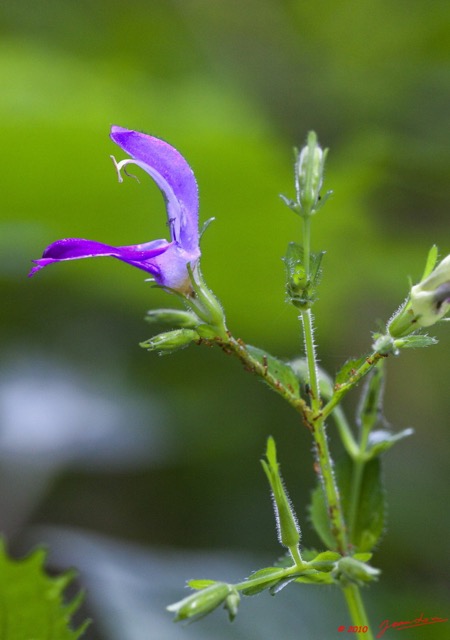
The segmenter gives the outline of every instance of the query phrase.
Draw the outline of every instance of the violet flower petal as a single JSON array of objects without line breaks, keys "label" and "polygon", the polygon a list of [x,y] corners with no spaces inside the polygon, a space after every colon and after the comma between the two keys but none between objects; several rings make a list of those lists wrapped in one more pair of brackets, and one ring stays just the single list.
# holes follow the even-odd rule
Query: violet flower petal
[{"label": "violet flower petal", "polygon": [[166,203],[168,220],[172,241],[158,240],[142,244],[117,247],[85,239],[68,239],[60,240],[47,247],[41,259],[32,261],[36,264],[31,270],[30,276],[47,265],[57,262],[76,259],[96,257],[114,257],[153,275],[156,282],[162,286],[185,293],[190,292],[191,288],[187,266],[195,268],[200,256],[198,222],[198,191],[194,175],[189,165],[178,151],[165,142],[154,137],[113,125],[110,138],[132,157],[116,164],[120,178],[120,169],[129,164],[136,164],[149,174],[157,184],[163,195]]},{"label": "violet flower petal", "polygon": [[146,134],[113,126],[110,136],[113,141],[132,157],[136,164],[149,174],[157,184],[165,197],[167,208],[167,212],[173,240],[186,251],[197,255],[199,251],[198,212],[199,205],[197,184],[191,168],[181,154],[166,142]]},{"label": "violet flower petal", "polygon": [[152,259],[167,251],[172,245],[165,240],[158,240],[144,244],[118,247],[84,239],[74,239],[70,238],[57,241],[47,247],[42,258],[33,261],[36,266],[31,269],[29,276],[33,275],[42,268],[52,263],[77,259],[97,257],[114,257],[127,263],[142,269],[155,275],[159,275],[159,268],[153,263]]}]

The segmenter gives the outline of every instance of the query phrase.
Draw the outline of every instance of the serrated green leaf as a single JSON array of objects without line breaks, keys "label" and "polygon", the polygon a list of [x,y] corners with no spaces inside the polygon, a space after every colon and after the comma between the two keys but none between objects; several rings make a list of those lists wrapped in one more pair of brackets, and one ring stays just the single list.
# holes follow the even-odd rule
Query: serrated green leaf
[{"label": "serrated green leaf", "polygon": [[[385,495],[382,484],[380,458],[373,458],[365,464],[362,478],[358,503],[356,509],[356,515],[351,540],[356,552],[363,552],[370,551],[382,535],[384,528],[386,506],[385,505]],[[313,491],[310,512],[311,519],[316,531],[324,543],[331,549],[336,548],[336,543],[331,533],[325,501],[321,485]],[[335,475],[340,494],[345,521],[349,522],[350,503],[352,491],[353,460],[346,454],[336,464]]]},{"label": "serrated green leaf", "polygon": [[395,443],[413,434],[415,430],[408,428],[398,433],[391,433],[386,430],[377,430],[370,433],[368,444],[367,455],[371,457],[375,457],[390,449]]},{"label": "serrated green leaf", "polygon": [[335,380],[335,386],[341,385],[347,382],[354,374],[364,363],[366,359],[364,356],[360,358],[347,360],[345,363],[336,375]]},{"label": "serrated green leaf", "polygon": [[88,620],[76,630],[70,628],[72,616],[81,604],[83,594],[79,594],[68,603],[64,603],[63,592],[74,577],[74,572],[70,571],[56,578],[50,577],[45,573],[44,567],[46,552],[40,548],[23,559],[15,560],[8,557],[3,540],[0,544],[0,618],[1,640],[24,640],[45,638],[45,640],[76,640],[81,637],[88,625]]},{"label": "serrated green leaf", "polygon": [[246,345],[246,348],[249,354],[256,360],[263,365],[272,376],[279,381],[281,385],[288,389],[292,393],[299,397],[300,395],[300,391],[299,380],[288,363],[284,362],[273,356],[263,350],[251,345]]}]

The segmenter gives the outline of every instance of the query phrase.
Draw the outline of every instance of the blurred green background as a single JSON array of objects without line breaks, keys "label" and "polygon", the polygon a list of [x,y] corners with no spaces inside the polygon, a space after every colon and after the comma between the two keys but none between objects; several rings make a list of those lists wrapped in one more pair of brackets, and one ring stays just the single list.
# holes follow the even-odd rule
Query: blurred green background
[{"label": "blurred green background", "polygon": [[[182,573],[169,587],[172,600],[183,596],[182,579],[196,577],[231,578],[210,574],[201,554],[243,559],[239,578],[279,555],[266,482],[258,462],[269,434],[275,437],[287,486],[302,522],[305,546],[320,545],[307,522],[307,507],[314,482],[309,435],[283,401],[218,351],[194,347],[166,359],[146,353],[137,344],[153,334],[143,319],[147,309],[171,305],[172,300],[143,281],[144,274],[114,260],[69,262],[27,279],[31,258],[39,258],[46,244],[63,237],[85,237],[113,244],[133,244],[166,236],[164,205],[157,188],[147,179],[118,184],[109,154],[124,155],[107,137],[112,123],[162,137],[183,152],[199,180],[202,219],[217,218],[202,240],[204,277],[223,303],[233,333],[284,358],[302,353],[296,312],[284,303],[282,256],[289,241],[299,239],[300,222],[283,204],[278,194],[293,195],[292,147],[303,143],[308,130],[315,129],[323,146],[330,147],[326,184],[335,194],[314,222],[313,248],[327,250],[320,299],[315,308],[321,364],[333,374],[347,357],[366,352],[379,322],[387,319],[407,295],[408,277],[419,279],[430,244],[437,243],[443,256],[450,251],[448,215],[449,189],[450,7],[444,0],[357,0],[304,2],[281,0],[40,0],[14,0],[0,8],[1,211],[0,216],[1,355],[0,372],[0,523],[13,548],[25,550],[36,537],[62,553],[63,566],[75,562],[76,537],[64,546],[70,532],[117,541],[110,566],[125,544],[169,558],[200,551],[194,575]],[[440,345],[426,350],[407,352],[389,362],[385,414],[393,428],[415,427],[415,435],[386,455],[384,470],[389,501],[389,524],[374,563],[383,570],[382,580],[365,595],[374,624],[424,615],[448,616],[449,538],[449,326],[433,327]],[[107,625],[108,614],[94,594],[105,585],[89,582],[96,555],[85,568],[80,559],[80,584],[90,588],[85,610],[97,620],[86,637],[104,640],[202,638],[202,622],[186,631],[177,627],[131,629],[135,602],[123,607],[124,630]],[[336,638],[336,625],[349,621],[340,598],[314,606],[315,596],[299,587],[292,602],[308,602],[313,627],[302,638]],[[256,638],[238,618],[231,629],[222,615],[211,628],[215,638]],[[449,625],[411,630],[409,638],[445,638]],[[265,614],[275,619],[286,600],[261,595]],[[301,637],[294,617],[281,633],[284,640]],[[157,594],[162,570],[148,577]],[[357,399],[353,395],[346,404],[351,416]]]}]

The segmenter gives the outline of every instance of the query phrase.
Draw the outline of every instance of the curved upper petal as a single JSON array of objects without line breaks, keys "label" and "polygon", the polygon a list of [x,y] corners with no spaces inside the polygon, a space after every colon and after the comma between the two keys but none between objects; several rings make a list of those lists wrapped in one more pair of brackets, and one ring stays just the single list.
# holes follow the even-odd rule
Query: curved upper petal
[{"label": "curved upper petal", "polygon": [[199,206],[197,184],[191,168],[181,154],[174,148],[164,141],[149,135],[117,126],[112,126],[110,135],[111,139],[127,153],[142,168],[153,178],[162,192],[166,201],[168,218],[173,240],[189,253],[198,257],[199,251],[198,210]]}]

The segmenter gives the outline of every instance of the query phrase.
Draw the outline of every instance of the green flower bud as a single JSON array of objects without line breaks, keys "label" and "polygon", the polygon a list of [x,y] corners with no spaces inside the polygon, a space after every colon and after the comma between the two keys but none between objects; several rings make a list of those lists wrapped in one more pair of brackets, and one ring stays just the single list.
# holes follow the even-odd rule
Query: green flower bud
[{"label": "green flower bud", "polygon": [[292,553],[291,549],[297,549],[300,541],[300,529],[292,506],[282,480],[276,456],[276,448],[274,439],[270,437],[268,440],[266,453],[267,463],[262,459],[261,462],[272,489],[278,536],[280,544],[288,548]]},{"label": "green flower bud", "polygon": [[168,606],[167,610],[175,613],[175,621],[190,619],[196,619],[206,615],[211,612],[219,606],[226,600],[230,593],[231,589],[227,583],[217,582],[210,586],[189,596],[178,602]]},{"label": "green flower bud", "polygon": [[297,199],[300,206],[302,215],[309,215],[315,212],[318,202],[323,181],[324,167],[327,151],[322,149],[318,144],[315,132],[309,132],[307,140],[307,145],[303,147],[298,156],[296,164],[296,183]]},{"label": "green flower bud", "polygon": [[421,282],[411,287],[410,295],[405,302],[389,321],[387,328],[390,335],[394,338],[402,338],[423,327],[431,326],[440,320],[450,309],[450,254],[435,267],[438,249],[434,244],[429,252],[425,269]]},{"label": "green flower bud", "polygon": [[229,617],[230,621],[234,620],[238,612],[238,608],[240,603],[240,595],[236,590],[232,590],[226,598],[225,603],[225,608],[228,612]]},{"label": "green flower bud", "polygon": [[174,309],[157,309],[148,311],[145,320],[150,323],[157,323],[166,324],[183,328],[195,328],[199,321],[197,317],[193,313],[186,311]]},{"label": "green flower bud", "polygon": [[417,317],[417,324],[422,327],[430,326],[434,324],[444,316],[450,309],[450,255],[446,256],[426,279],[411,288],[411,306],[414,313]]},{"label": "green flower bud", "polygon": [[172,353],[187,346],[194,341],[199,340],[199,335],[196,331],[189,329],[178,329],[168,332],[159,334],[148,340],[140,343],[140,346],[150,351],[156,351],[162,354]]}]

